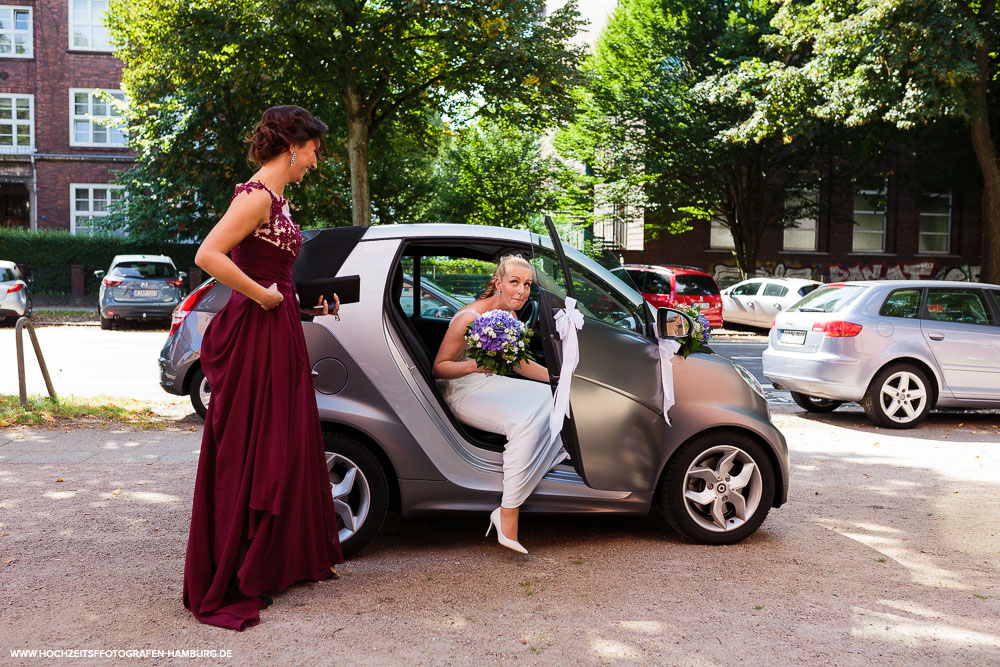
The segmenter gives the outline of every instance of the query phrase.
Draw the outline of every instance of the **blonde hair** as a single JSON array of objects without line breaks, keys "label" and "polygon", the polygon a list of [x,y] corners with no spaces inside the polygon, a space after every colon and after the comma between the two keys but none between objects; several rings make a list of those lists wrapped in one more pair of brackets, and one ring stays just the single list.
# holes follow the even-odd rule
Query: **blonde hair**
[{"label": "blonde hair", "polygon": [[479,296],[480,299],[488,298],[496,294],[496,280],[501,280],[508,274],[511,266],[520,266],[527,269],[533,273],[533,267],[527,260],[520,255],[515,254],[501,257],[487,287]]}]

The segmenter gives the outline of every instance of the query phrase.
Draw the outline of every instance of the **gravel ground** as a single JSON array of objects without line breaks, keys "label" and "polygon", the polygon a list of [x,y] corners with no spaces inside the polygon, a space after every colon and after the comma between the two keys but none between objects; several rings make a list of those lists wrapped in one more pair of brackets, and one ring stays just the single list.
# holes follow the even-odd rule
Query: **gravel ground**
[{"label": "gravel ground", "polygon": [[[234,664],[490,664],[494,662],[699,665],[748,664],[997,664],[1000,660],[1000,502],[1000,432],[995,414],[934,415],[916,432],[889,432],[871,427],[856,409],[815,417],[783,406],[773,417],[790,443],[793,475],[789,504],[773,511],[759,532],[738,546],[708,547],[685,543],[649,517],[523,517],[521,539],[532,553],[522,557],[483,537],[488,519],[478,514],[389,521],[376,541],[342,568],[340,581],[297,585],[277,597],[258,626],[240,634],[196,623],[181,604],[183,562],[201,424],[182,400],[157,404],[176,424],[166,431],[0,429],[0,664],[36,664],[56,661],[13,658],[10,649],[226,649],[232,657],[205,661]],[[162,658],[144,661],[165,665],[189,660]]]}]

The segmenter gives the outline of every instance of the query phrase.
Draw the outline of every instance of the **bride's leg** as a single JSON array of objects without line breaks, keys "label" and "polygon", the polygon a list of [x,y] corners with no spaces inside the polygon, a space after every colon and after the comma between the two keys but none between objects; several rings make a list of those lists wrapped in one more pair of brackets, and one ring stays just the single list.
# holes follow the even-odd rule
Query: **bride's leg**
[{"label": "bride's leg", "polygon": [[519,508],[508,508],[501,505],[501,523],[504,536],[510,539],[517,541],[518,526]]}]

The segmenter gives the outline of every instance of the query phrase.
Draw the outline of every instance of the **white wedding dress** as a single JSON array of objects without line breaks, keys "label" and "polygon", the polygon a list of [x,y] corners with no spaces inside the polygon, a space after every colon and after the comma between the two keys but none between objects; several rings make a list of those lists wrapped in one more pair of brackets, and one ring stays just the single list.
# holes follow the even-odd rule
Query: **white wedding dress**
[{"label": "white wedding dress", "polygon": [[[506,376],[489,375],[477,372],[455,379],[437,381],[448,405],[461,422],[485,431],[506,435],[508,442],[503,453],[503,489],[501,507],[518,508],[528,497],[546,473],[568,456],[559,437],[550,443],[550,415],[553,404],[552,392],[549,385],[525,379]],[[467,360],[467,347],[455,361]],[[464,312],[479,313],[470,307],[458,312],[453,318]]]}]

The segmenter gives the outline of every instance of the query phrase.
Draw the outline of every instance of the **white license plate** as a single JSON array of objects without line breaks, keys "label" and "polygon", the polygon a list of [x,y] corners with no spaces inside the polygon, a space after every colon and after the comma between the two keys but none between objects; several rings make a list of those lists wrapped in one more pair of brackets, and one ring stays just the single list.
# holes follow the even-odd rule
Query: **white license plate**
[{"label": "white license plate", "polygon": [[154,297],[158,295],[158,289],[134,289],[132,293],[134,297]]},{"label": "white license plate", "polygon": [[705,310],[710,308],[711,304],[707,302],[695,302],[694,307],[700,310]]},{"label": "white license plate", "polygon": [[779,334],[779,342],[784,344],[803,345],[806,337],[806,332],[798,330],[781,330]]}]

